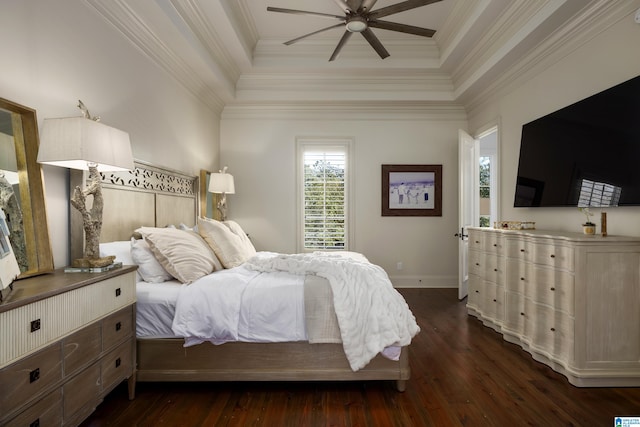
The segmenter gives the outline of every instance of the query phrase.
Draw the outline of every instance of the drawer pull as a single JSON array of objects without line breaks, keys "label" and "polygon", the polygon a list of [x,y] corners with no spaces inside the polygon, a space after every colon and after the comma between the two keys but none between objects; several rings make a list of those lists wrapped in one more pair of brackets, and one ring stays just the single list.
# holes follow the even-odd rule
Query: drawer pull
[{"label": "drawer pull", "polygon": [[497,299],[493,299],[493,302],[497,302]]},{"label": "drawer pull", "polygon": [[476,240],[475,243],[477,244],[481,243],[480,242]]},{"label": "drawer pull", "polygon": [[522,316],[525,316],[525,313],[524,312],[520,312],[521,317]]},{"label": "drawer pull", "polygon": [[118,331],[120,331],[122,327],[122,326],[121,322],[117,322],[115,326],[115,330]]},{"label": "drawer pull", "polygon": [[115,361],[115,366],[116,368],[120,367],[121,363],[121,358],[117,358]]},{"label": "drawer pull", "polygon": [[37,319],[30,322],[30,332],[32,333],[40,329],[41,327],[41,320],[39,319]]},{"label": "drawer pull", "polygon": [[524,253],[525,251],[525,249],[520,249],[520,252]]},{"label": "drawer pull", "polygon": [[475,263],[476,267],[477,266],[481,265],[479,263]]},{"label": "drawer pull", "polygon": [[40,379],[40,373],[39,368],[36,368],[36,369],[30,372],[29,375],[30,383],[32,383]]},{"label": "drawer pull", "polygon": [[555,291],[555,287],[551,287],[550,289],[551,291]]},{"label": "drawer pull", "polygon": [[121,288],[116,288],[115,292],[115,296],[118,297],[121,295]]},{"label": "drawer pull", "polygon": [[494,268],[494,272],[497,272],[499,270],[496,268]]},{"label": "drawer pull", "polygon": [[552,327],[552,328],[549,329],[553,332],[555,332],[556,329]]},{"label": "drawer pull", "polygon": [[479,293],[479,290],[475,290],[475,293]]},{"label": "drawer pull", "polygon": [[526,279],[523,277],[521,277],[520,280],[523,281]]},{"label": "drawer pull", "polygon": [[555,255],[553,254],[550,255],[551,258],[555,258]]},{"label": "drawer pull", "polygon": [[40,422],[39,418],[34,421],[30,423],[30,427],[40,427]]},{"label": "drawer pull", "polygon": [[493,244],[494,247],[497,247],[497,244]]}]

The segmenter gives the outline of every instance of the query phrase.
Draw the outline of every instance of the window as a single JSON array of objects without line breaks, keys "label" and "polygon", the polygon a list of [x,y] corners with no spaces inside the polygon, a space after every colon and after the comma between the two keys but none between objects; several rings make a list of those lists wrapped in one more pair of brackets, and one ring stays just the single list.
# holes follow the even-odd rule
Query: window
[{"label": "window", "polygon": [[349,245],[348,196],[349,154],[351,141],[343,140],[297,140],[299,157],[298,174],[299,193],[300,197],[298,221],[300,252],[318,250],[347,250]]}]

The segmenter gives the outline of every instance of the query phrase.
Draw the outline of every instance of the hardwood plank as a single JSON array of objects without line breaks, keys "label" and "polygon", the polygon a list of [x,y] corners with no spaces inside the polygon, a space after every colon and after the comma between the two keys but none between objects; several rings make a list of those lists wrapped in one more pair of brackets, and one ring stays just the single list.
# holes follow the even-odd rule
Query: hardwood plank
[{"label": "hardwood plank", "polygon": [[128,401],[126,382],[113,391],[82,426],[275,426],[486,426],[525,425],[544,426],[567,425],[612,425],[615,416],[640,416],[640,388],[578,388],[569,384],[566,378],[534,360],[518,346],[505,342],[500,335],[466,313],[465,302],[458,301],[456,289],[401,289],[421,328],[410,348],[411,378],[404,393],[398,393],[393,382],[310,382],[138,383],[136,400]]}]

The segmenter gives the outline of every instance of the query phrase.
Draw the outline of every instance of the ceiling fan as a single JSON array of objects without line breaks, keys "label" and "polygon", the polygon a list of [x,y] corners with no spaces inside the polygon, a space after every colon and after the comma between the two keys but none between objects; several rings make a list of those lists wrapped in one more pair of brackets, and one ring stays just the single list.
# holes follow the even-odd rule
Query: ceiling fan
[{"label": "ceiling fan", "polygon": [[284,45],[290,45],[310,36],[335,28],[346,26],[346,30],[330,58],[329,62],[335,60],[343,47],[353,33],[361,33],[382,59],[390,55],[370,28],[376,28],[427,37],[431,37],[435,34],[435,30],[380,20],[379,18],[438,2],[443,0],[408,0],[375,10],[371,10],[375,4],[377,0],[334,0],[344,12],[344,16],[315,12],[273,7],[267,7],[267,11],[304,15],[309,15],[332,19],[339,19],[340,23],[321,29],[285,42]]}]

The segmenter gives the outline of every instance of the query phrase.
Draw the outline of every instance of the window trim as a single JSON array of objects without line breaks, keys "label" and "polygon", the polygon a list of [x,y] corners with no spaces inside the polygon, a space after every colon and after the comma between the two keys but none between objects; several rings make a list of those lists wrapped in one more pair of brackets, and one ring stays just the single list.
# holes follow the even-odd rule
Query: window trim
[{"label": "window trim", "polygon": [[354,200],[351,196],[352,192],[354,171],[353,152],[354,142],[352,138],[347,138],[331,137],[327,138],[309,137],[296,137],[296,144],[296,249],[297,253],[312,252],[315,250],[304,248],[304,208],[303,204],[304,196],[304,154],[308,147],[321,148],[325,147],[329,149],[337,147],[344,149],[346,158],[345,163],[345,245],[343,249],[335,249],[336,251],[343,250],[347,251],[354,247]]}]

